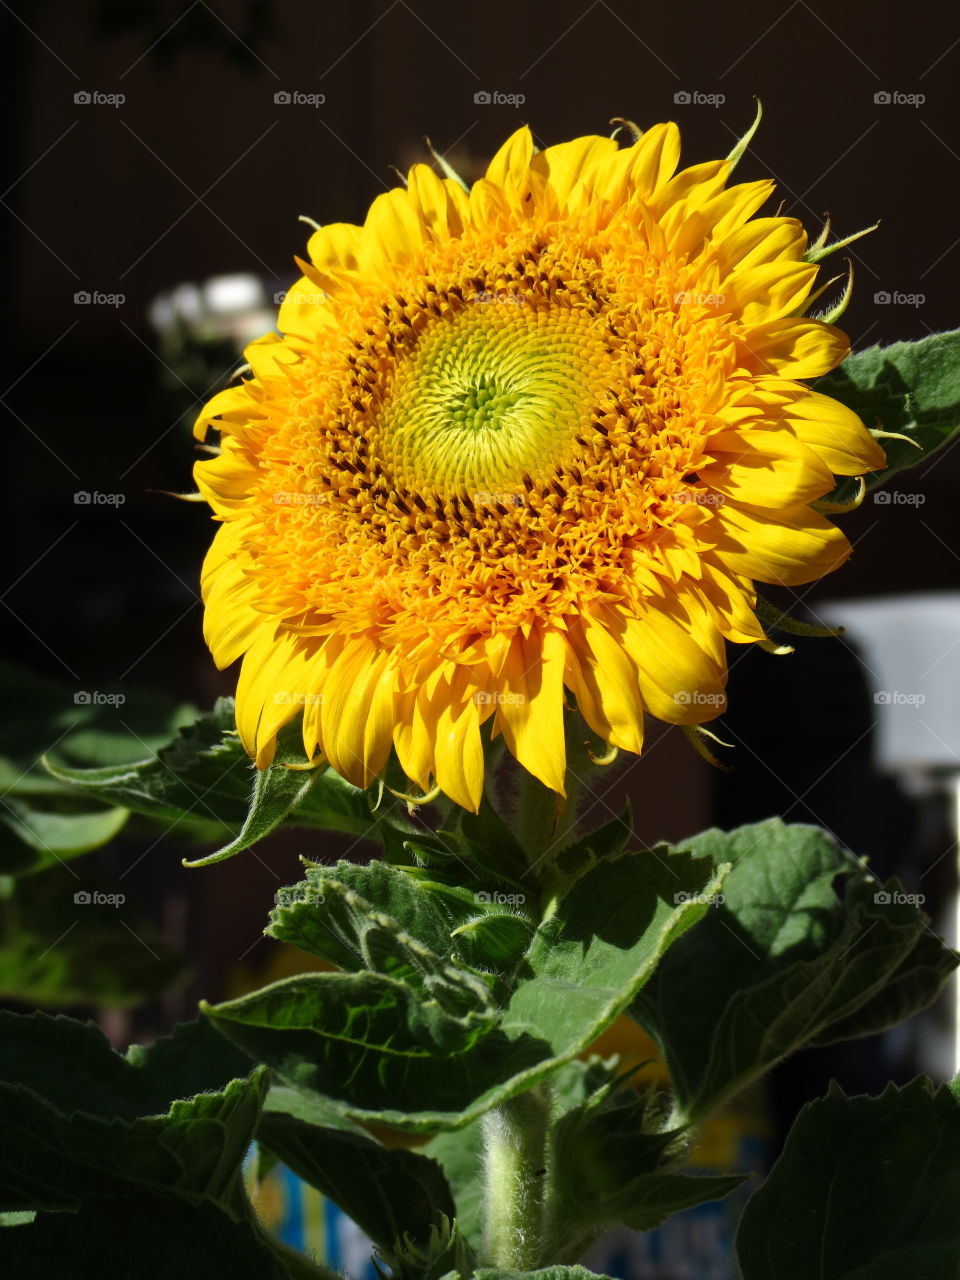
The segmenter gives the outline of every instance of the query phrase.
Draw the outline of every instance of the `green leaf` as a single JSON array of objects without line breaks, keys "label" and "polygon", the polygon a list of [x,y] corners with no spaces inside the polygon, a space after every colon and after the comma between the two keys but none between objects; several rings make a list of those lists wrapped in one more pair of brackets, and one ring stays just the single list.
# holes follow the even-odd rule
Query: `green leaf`
[{"label": "green leaf", "polygon": [[60,762],[59,754],[46,762],[51,775],[106,803],[118,804],[149,817],[176,822],[188,815],[210,819],[229,829],[243,822],[246,816],[252,783],[250,763],[234,733],[233,700],[219,698],[213,711],[180,730],[178,736],[148,757],[94,769],[69,767]]},{"label": "green leaf", "polygon": [[77,1213],[41,1213],[32,1224],[11,1230],[3,1239],[3,1253],[11,1276],[39,1276],[59,1280],[106,1280],[113,1277],[134,1277],[138,1280],[166,1280],[180,1276],[195,1276],[210,1280],[290,1280],[293,1274],[323,1278],[323,1271],[310,1269],[295,1273],[290,1271],[256,1225],[248,1221],[236,1222],[211,1202],[194,1204],[158,1196],[138,1195],[86,1202]]},{"label": "green leaf", "polygon": [[473,1280],[610,1280],[610,1278],[578,1265],[555,1265],[529,1272],[519,1272],[503,1270],[498,1268],[480,1268],[473,1273]]},{"label": "green leaf", "polygon": [[19,795],[63,794],[64,788],[35,767],[40,757],[55,747],[58,757],[74,765],[99,765],[135,759],[161,746],[179,728],[197,715],[191,706],[174,704],[158,693],[125,687],[115,693],[104,690],[83,690],[38,676],[24,667],[0,662],[0,696],[5,710],[0,730],[0,791]]},{"label": "green leaf", "polygon": [[0,935],[0,999],[51,1008],[82,1004],[118,1007],[137,1005],[166,991],[185,974],[181,958],[151,924],[123,907],[76,903],[73,896],[79,883],[87,892],[93,887],[88,879],[67,883],[59,870],[18,880],[15,895],[2,908],[3,925]]},{"label": "green leaf", "polygon": [[[899,342],[885,347],[875,346],[849,356],[839,368],[817,381],[816,390],[837,399],[855,411],[871,429],[880,427],[884,432],[906,435],[918,448],[906,441],[887,439],[879,441],[887,454],[888,467],[867,477],[868,488],[882,485],[898,472],[925,461],[952,438],[960,427],[960,331],[951,331],[911,342]],[[849,481],[841,487],[844,492],[852,489]]]},{"label": "green leaf", "polygon": [[318,1125],[316,1111],[303,1110],[293,1090],[277,1090],[270,1097],[261,1118],[258,1139],[287,1166],[339,1206],[376,1243],[388,1265],[396,1266],[396,1247],[407,1234],[410,1243],[424,1249],[430,1242],[432,1229],[441,1227],[441,1216],[452,1222],[457,1211],[441,1166],[428,1157],[409,1150],[386,1148],[369,1135],[343,1128],[335,1112],[330,1108],[332,1124]]},{"label": "green leaf", "polygon": [[192,1023],[151,1048],[134,1047],[125,1058],[115,1052],[95,1025],[39,1014],[17,1015],[0,1011],[0,1121],[5,1135],[0,1154],[0,1207],[4,1210],[74,1210],[90,1197],[121,1195],[145,1188],[191,1200],[212,1199],[238,1220],[245,1212],[238,1171],[254,1134],[267,1081],[263,1068],[246,1075],[249,1065],[205,1027]]},{"label": "green leaf", "polygon": [[808,1104],[800,1114],[773,1171],[746,1206],[736,1241],[744,1280],[811,1280],[884,1280],[905,1275],[914,1280],[938,1280],[956,1274],[960,1242],[960,1106],[948,1087],[936,1088],[920,1078],[901,1090],[891,1084],[880,1098],[847,1097],[834,1085],[826,1098]]},{"label": "green leaf", "polygon": [[290,768],[304,763],[296,723],[281,731],[275,763],[264,771],[255,770],[235,733],[233,699],[219,699],[213,711],[180,731],[179,736],[145,759],[94,769],[69,767],[57,758],[46,761],[52,777],[89,796],[154,818],[178,823],[185,820],[211,822],[224,832],[237,832],[217,853],[198,861],[204,863],[221,860],[252,846],[284,822],[292,825],[337,831],[377,840],[378,834],[366,792],[349,784],[332,770]]},{"label": "green leaf", "polygon": [[[404,967],[399,978],[371,972],[304,975],[206,1010],[216,1026],[258,1061],[268,1063],[288,1084],[331,1097],[339,1109],[356,1120],[422,1132],[461,1128],[493,1106],[529,1088],[586,1049],[625,1008],[649,978],[666,949],[705,913],[723,878],[705,859],[647,852],[611,859],[582,877],[533,936],[510,991],[494,1011],[465,970],[459,985],[430,958],[416,981]],[[397,956],[393,921],[383,955]],[[476,995],[472,1006],[463,997],[468,990]]]},{"label": "green leaf", "polygon": [[556,857],[555,861],[562,871],[576,870],[577,866],[592,857],[599,858],[614,856],[622,852],[632,837],[633,822],[631,806],[628,800],[622,813],[567,845]]},{"label": "green leaf", "polygon": [[422,1152],[440,1165],[454,1197],[457,1223],[465,1239],[478,1252],[482,1241],[484,1202],[484,1181],[483,1158],[484,1146],[483,1121],[480,1119],[455,1132],[442,1132],[436,1135],[422,1148]]},{"label": "green leaf", "polygon": [[[810,826],[787,826],[777,819],[725,833],[711,830],[682,846],[698,856],[727,859],[735,865],[723,889],[724,902],[711,910],[698,929],[673,948],[634,1007],[634,1016],[660,1044],[670,1072],[681,1117],[699,1118],[800,1046],[870,1033],[931,1003],[957,959],[929,934],[925,918],[892,884],[885,890],[826,833]],[[848,880],[842,901],[833,888],[838,878]]]},{"label": "green leaf", "polygon": [[585,1101],[566,1112],[554,1126],[552,1145],[554,1160],[554,1189],[558,1205],[558,1221],[564,1234],[561,1256],[577,1256],[606,1228],[620,1224],[635,1230],[650,1230],[674,1212],[727,1195],[745,1180],[740,1176],[696,1176],[675,1171],[690,1142],[685,1132],[664,1130],[659,1107],[615,1080],[592,1093]]},{"label": "green leaf", "polygon": [[388,974],[393,970],[379,958],[386,930],[405,933],[447,961],[501,974],[511,973],[533,937],[533,923],[522,914],[526,896],[498,886],[475,890],[465,885],[444,883],[437,872],[414,868],[402,870],[381,861],[362,865],[340,861],[332,868],[308,867],[305,881],[277,893],[278,906],[271,914],[267,933],[352,972],[365,968]]},{"label": "green leaf", "polygon": [[77,813],[56,812],[36,807],[36,802],[8,795],[0,804],[0,875],[31,874],[54,867],[108,843],[124,827],[129,815],[126,809],[117,807]]}]

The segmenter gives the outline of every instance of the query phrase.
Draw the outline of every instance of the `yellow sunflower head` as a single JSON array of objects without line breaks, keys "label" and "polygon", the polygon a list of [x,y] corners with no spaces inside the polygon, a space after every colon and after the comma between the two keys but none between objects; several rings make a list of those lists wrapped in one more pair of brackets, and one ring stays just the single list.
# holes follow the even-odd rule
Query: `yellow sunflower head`
[{"label": "yellow sunflower head", "polygon": [[238,733],[260,768],[271,761],[279,728],[302,712],[304,749],[362,787],[383,769],[393,747],[408,778],[426,791],[436,784],[459,805],[476,810],[483,785],[482,733],[501,734],[519,763],[559,794],[564,787],[563,705],[571,694],[590,728],[613,747],[640,752],[645,713],[676,724],[702,723],[724,710],[725,642],[764,642],[753,582],[799,584],[835,569],[851,551],[845,536],[810,505],[834,487],[834,475],[858,475],[883,465],[883,453],[854,414],[799,382],[833,369],[848,352],[847,338],[834,327],[803,315],[816,273],[801,224],[787,217],[754,217],[774,186],[764,180],[727,187],[731,159],[680,170],[677,126],[664,123],[625,147],[607,137],[585,137],[537,151],[527,127],[510,137],[472,188],[415,164],[405,185],[376,198],[363,225],[331,224],[311,235],[303,278],[287,293],[275,332],[250,345],[246,381],[212,398],[197,422],[201,439],[211,424],[222,434],[220,455],[196,465],[196,480],[221,524],[204,566],[205,634],[218,666],[243,658],[237,693]]}]

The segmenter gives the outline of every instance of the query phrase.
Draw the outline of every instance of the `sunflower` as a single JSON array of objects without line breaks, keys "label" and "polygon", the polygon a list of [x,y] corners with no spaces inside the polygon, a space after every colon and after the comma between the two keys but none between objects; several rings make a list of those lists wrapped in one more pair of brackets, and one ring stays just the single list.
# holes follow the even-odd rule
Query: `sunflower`
[{"label": "sunflower", "polygon": [[303,748],[360,787],[369,785],[394,750],[407,777],[425,792],[436,786],[465,809],[477,810],[484,782],[483,737],[500,735],[521,765],[559,795],[564,793],[563,707],[571,695],[589,727],[612,747],[640,753],[645,713],[674,724],[699,725],[725,709],[725,642],[766,644],[754,582],[799,585],[838,568],[852,550],[845,536],[812,505],[835,486],[834,476],[859,475],[884,465],[882,451],[854,413],[801,383],[835,367],[849,351],[846,336],[826,322],[805,316],[816,271],[801,224],[786,216],[754,217],[774,187],[768,180],[727,186],[735,156],[678,170],[679,129],[668,122],[622,146],[615,138],[587,136],[537,151],[527,127],[513,133],[472,188],[417,163],[403,186],[376,197],[362,226],[331,223],[311,235],[302,277],[282,301],[278,328],[246,349],[247,377],[206,404],[196,429],[220,431],[220,453],[196,466],[197,484],[221,524],[204,565],[205,637],[220,668],[243,656],[237,691],[237,731],[259,768],[271,763],[279,729],[302,712]]}]

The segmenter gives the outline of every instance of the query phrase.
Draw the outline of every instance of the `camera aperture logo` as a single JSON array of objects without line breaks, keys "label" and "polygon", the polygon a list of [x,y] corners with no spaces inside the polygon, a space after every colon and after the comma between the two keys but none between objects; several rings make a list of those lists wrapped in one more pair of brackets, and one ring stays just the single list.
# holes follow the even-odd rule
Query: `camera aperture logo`
[{"label": "camera aperture logo", "polygon": [[526,900],[526,895],[517,893],[506,893],[499,891],[479,891],[474,894],[474,899],[477,904],[483,905],[506,906],[511,907],[522,906]]}]

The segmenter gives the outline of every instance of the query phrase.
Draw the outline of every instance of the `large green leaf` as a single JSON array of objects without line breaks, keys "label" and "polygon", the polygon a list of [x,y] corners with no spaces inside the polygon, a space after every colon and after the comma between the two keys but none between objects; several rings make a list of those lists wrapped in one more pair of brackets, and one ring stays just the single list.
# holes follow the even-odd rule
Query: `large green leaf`
[{"label": "large green leaf", "polygon": [[[51,776],[88,796],[152,817],[174,822],[202,820],[233,836],[219,851],[201,862],[221,860],[251,846],[284,822],[292,825],[336,831],[374,840],[379,838],[367,793],[349,783],[330,769],[305,770],[298,725],[294,724],[281,731],[275,763],[263,772],[253,768],[235,732],[233,699],[220,699],[211,713],[200,718],[154,754],[131,763],[92,769],[71,767],[54,758],[47,760]],[[418,830],[402,818],[398,801],[385,804],[385,817],[408,834]]]},{"label": "large green leaf", "polygon": [[618,1224],[637,1230],[650,1230],[674,1212],[727,1195],[745,1180],[739,1176],[700,1176],[677,1171],[690,1143],[686,1133],[664,1130],[660,1109],[649,1099],[614,1081],[594,1090],[583,1102],[567,1111],[555,1125],[552,1140],[554,1194],[557,1199],[558,1228],[562,1231],[561,1257],[580,1256],[587,1245],[607,1228]]},{"label": "large green leaf", "polygon": [[914,1280],[943,1280],[956,1275],[960,1256],[960,1109],[952,1090],[919,1079],[902,1089],[890,1085],[880,1098],[846,1097],[835,1085],[826,1098],[809,1104],[801,1113],[771,1174],[747,1205],[736,1239],[744,1280],[868,1280],[907,1276]]},{"label": "large green leaf", "polygon": [[450,962],[506,977],[513,972],[529,946],[535,927],[526,912],[526,895],[499,881],[473,879],[472,884],[447,882],[440,872],[376,862],[360,865],[342,861],[332,868],[308,867],[305,881],[281,891],[267,931],[273,936],[323,958],[350,972],[365,968],[388,974],[394,971],[382,953],[385,945],[394,953],[398,944],[386,935],[401,932]]},{"label": "large green leaf", "polygon": [[407,1234],[410,1243],[422,1249],[430,1244],[431,1230],[454,1218],[457,1210],[441,1166],[429,1157],[407,1150],[386,1148],[371,1136],[343,1126],[342,1119],[328,1106],[327,1124],[318,1123],[321,1113],[290,1089],[280,1089],[271,1094],[261,1118],[258,1139],[286,1165],[338,1205],[375,1242],[388,1265],[395,1266],[397,1246]]},{"label": "large green leaf", "polygon": [[40,1213],[32,1224],[7,1229],[0,1244],[10,1277],[36,1276],[51,1280],[111,1280],[130,1277],[139,1280],[169,1280],[173,1277],[201,1277],[205,1280],[282,1280],[313,1276],[320,1280],[338,1280],[334,1273],[303,1263],[295,1272],[289,1269],[276,1246],[271,1247],[261,1229],[253,1221],[235,1221],[212,1202],[191,1203],[167,1197],[138,1195],[90,1200],[76,1213]]},{"label": "large green leaf", "polygon": [[[707,911],[721,881],[708,859],[644,852],[610,859],[580,879],[533,936],[509,992],[491,1019],[489,1003],[465,971],[459,988],[430,961],[418,980],[371,972],[303,975],[205,1011],[218,1027],[258,1061],[269,1063],[290,1085],[329,1096],[343,1112],[361,1121],[426,1132],[462,1127],[498,1103],[529,1088],[586,1049],[625,1008],[642,987],[669,946]],[[466,989],[476,992],[476,1004],[458,1003]],[[396,942],[394,921],[387,931]]]},{"label": "large green leaf", "polygon": [[[956,957],[930,935],[926,920],[894,883],[884,888],[822,830],[772,820],[728,833],[709,831],[682,846],[699,856],[727,859],[735,865],[723,888],[724,901],[710,912],[699,928],[672,949],[635,1005],[634,1014],[659,1043],[668,1064],[681,1117],[701,1118],[721,1101],[803,1045],[868,1034],[925,1006],[933,999],[956,964]],[[842,900],[833,887],[838,879],[847,883]]]},{"label": "large green leaf", "polygon": [[880,441],[887,454],[887,468],[866,477],[869,488],[884,484],[899,471],[924,461],[954,437],[960,427],[960,331],[955,330],[911,342],[899,342],[885,347],[875,346],[849,356],[838,369],[824,376],[816,383],[816,390],[837,399],[855,411],[869,427],[907,436],[909,441],[888,439]]},{"label": "large green leaf", "polygon": [[[0,1126],[5,1137],[0,1152],[0,1206],[5,1210],[75,1210],[91,1196],[115,1196],[143,1189],[195,1201],[212,1199],[238,1220],[246,1212],[239,1183],[239,1169],[255,1132],[267,1083],[265,1068],[221,1084],[219,1089],[177,1099],[161,1068],[174,1050],[169,1040],[156,1057],[145,1049],[131,1061],[115,1053],[95,1026],[43,1015],[22,1016],[0,1013]],[[231,1057],[197,1030],[177,1045],[181,1054],[209,1043],[215,1063],[229,1063]],[[210,1078],[210,1060],[186,1068],[206,1083]]]},{"label": "large green leaf", "polygon": [[120,832],[129,817],[129,811],[121,807],[99,808],[86,812],[60,812],[38,806],[39,797],[24,798],[8,794],[0,800],[0,875],[16,876],[47,870],[104,845]]},{"label": "large green leaf", "polygon": [[114,804],[108,811],[90,804],[89,799],[66,780],[53,778],[40,764],[40,757],[53,748],[68,765],[100,765],[127,760],[157,747],[194,714],[190,707],[177,707],[157,694],[132,690],[78,690],[37,676],[28,670],[0,662],[0,697],[5,711],[0,730],[0,876],[24,876],[67,861],[109,842],[121,829],[129,816],[125,808]]},{"label": "large green leaf", "polygon": [[68,884],[59,869],[43,875],[24,877],[17,882],[14,896],[0,911],[0,1000],[52,1008],[81,1004],[115,1007],[134,1006],[169,989],[184,973],[182,960],[153,926],[126,907],[75,902],[76,885],[81,884],[88,897],[95,886],[88,876]]},{"label": "large green leaf", "polygon": [[473,1280],[609,1280],[609,1277],[593,1272],[579,1265],[566,1266],[562,1265],[555,1265],[529,1272],[521,1272],[509,1271],[497,1268],[480,1268],[473,1273]]}]

